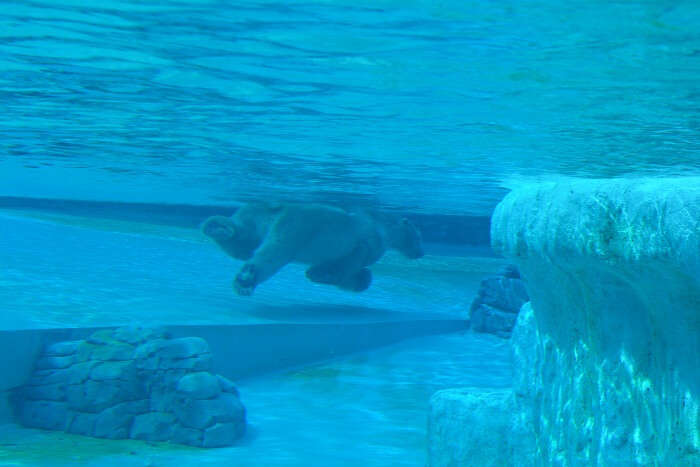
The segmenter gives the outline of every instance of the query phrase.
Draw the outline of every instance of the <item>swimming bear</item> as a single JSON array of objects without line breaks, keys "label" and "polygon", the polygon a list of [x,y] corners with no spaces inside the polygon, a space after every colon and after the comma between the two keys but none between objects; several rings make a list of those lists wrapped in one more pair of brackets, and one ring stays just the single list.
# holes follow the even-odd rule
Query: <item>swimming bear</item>
[{"label": "swimming bear", "polygon": [[333,285],[345,290],[358,292],[366,290],[370,286],[372,279],[371,271],[367,267],[379,260],[388,249],[395,249],[408,258],[415,259],[424,256],[420,232],[412,222],[405,218],[399,219],[367,211],[349,211],[328,205],[308,203],[304,204],[259,202],[246,204],[239,208],[232,217],[213,216],[203,222],[202,231],[216,242],[229,256],[246,262],[234,278],[233,287],[239,295],[251,295],[255,287],[271,277],[289,262],[307,264],[306,277],[313,282]]}]

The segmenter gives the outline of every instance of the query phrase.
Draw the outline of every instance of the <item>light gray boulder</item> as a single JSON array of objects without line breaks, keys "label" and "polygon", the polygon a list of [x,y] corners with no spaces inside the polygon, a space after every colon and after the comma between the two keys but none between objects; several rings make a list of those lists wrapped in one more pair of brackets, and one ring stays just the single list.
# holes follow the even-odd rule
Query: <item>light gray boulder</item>
[{"label": "light gray boulder", "polygon": [[468,466],[491,467],[508,465],[506,461],[511,458],[510,433],[510,420],[513,410],[512,391],[508,389],[460,388],[439,391],[433,395],[430,401],[430,412],[428,428],[428,466],[433,467],[464,467]]}]

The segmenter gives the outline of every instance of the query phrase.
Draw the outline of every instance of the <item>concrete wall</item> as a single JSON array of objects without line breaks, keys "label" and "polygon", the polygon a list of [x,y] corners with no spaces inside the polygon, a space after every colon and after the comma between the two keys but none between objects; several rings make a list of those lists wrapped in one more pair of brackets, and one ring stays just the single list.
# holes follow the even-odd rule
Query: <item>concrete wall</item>
[{"label": "concrete wall", "polygon": [[[233,206],[219,206],[116,202],[77,200],[46,199],[0,196],[0,208],[5,209],[32,210],[88,217],[127,220],[141,222],[197,228],[203,220],[212,215],[231,215],[237,208]],[[454,215],[424,214],[406,212],[398,214],[407,216],[421,229],[425,242],[476,247],[488,247],[490,219],[485,216],[458,216]],[[340,206],[371,207],[340,199],[325,199],[315,201],[335,204]]]},{"label": "concrete wall", "polygon": [[33,368],[34,361],[42,348],[43,337],[41,333],[35,332],[17,331],[19,332],[0,332],[0,375],[3,375],[0,379],[0,423],[7,420],[10,415],[10,409],[8,403],[8,390],[23,383],[29,376]]}]

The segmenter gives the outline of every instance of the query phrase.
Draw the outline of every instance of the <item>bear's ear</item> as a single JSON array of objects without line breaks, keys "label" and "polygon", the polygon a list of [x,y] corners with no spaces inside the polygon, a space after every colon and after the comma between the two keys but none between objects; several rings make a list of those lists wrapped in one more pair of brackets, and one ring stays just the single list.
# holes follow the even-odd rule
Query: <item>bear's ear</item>
[{"label": "bear's ear", "polygon": [[399,222],[401,227],[399,237],[400,237],[399,244],[397,249],[407,257],[411,259],[416,259],[424,256],[424,253],[422,245],[422,237],[420,231],[412,221],[404,217]]}]

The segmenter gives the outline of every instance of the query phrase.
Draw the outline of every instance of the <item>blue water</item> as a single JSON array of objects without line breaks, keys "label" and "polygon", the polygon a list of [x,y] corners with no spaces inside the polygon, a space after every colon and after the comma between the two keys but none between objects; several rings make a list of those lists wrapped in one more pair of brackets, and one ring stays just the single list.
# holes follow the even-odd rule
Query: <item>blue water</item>
[{"label": "blue water", "polygon": [[[415,327],[413,337],[430,323],[462,321],[482,278],[504,266],[499,258],[463,255],[463,245],[434,245],[426,258],[413,262],[389,254],[373,268],[374,282],[368,291],[358,295],[305,281],[303,266],[291,265],[257,289],[253,297],[235,297],[230,283],[240,266],[191,226],[171,226],[129,211],[129,203],[174,204],[227,208],[255,199],[314,201],[423,215],[437,239],[444,215],[482,221],[452,225],[482,225],[509,188],[525,181],[559,178],[700,175],[700,3],[693,0],[515,0],[493,1],[366,0],[254,1],[21,0],[4,3],[0,12],[0,197],[22,197],[21,209],[0,211],[0,342],[17,331],[125,325],[287,326],[392,324]],[[7,424],[3,382],[0,394],[0,465],[231,465],[424,465],[427,400],[434,391],[455,386],[508,387],[510,363],[506,340],[464,332],[416,339],[376,351],[376,342],[355,342],[358,352],[319,362],[335,349],[321,348],[304,365],[237,381],[249,414],[250,434],[240,445],[214,452],[170,450],[159,446],[98,443]],[[88,215],[30,208],[34,199],[97,201]],[[35,350],[0,356],[1,381],[30,370]],[[222,358],[271,359],[276,356],[263,345],[236,349]],[[123,215],[101,204],[117,200]],[[304,339],[290,333],[287,344]],[[10,367],[21,360],[30,369]],[[486,241],[469,247],[489,249]]]},{"label": "blue water", "polygon": [[[500,268],[499,259],[436,257],[413,263],[390,254],[380,265],[374,267],[375,278],[370,293],[357,295],[304,280],[304,265],[290,264],[271,279],[258,287],[253,297],[236,297],[230,284],[241,263],[226,256],[215,245],[194,229],[168,229],[158,226],[146,229],[142,223],[121,225],[121,232],[115,224],[102,221],[90,224],[83,219],[72,225],[0,212],[0,264],[4,265],[0,279],[0,301],[5,311],[0,317],[0,330],[105,325],[224,324],[231,323],[360,321],[459,318],[468,307],[482,275]],[[304,314],[296,311],[303,306]],[[319,305],[328,306],[325,312]]]},{"label": "blue water", "polygon": [[38,0],[13,2],[0,13],[0,90],[4,111],[0,127],[0,195],[206,204],[266,196],[383,205],[420,211],[488,214],[508,186],[525,177],[568,175],[597,177],[698,172],[698,74],[700,70],[700,5],[694,1],[575,1],[511,0],[498,2],[454,1],[320,1],[316,2],[218,1],[105,1],[89,6],[81,1],[51,2]]}]

